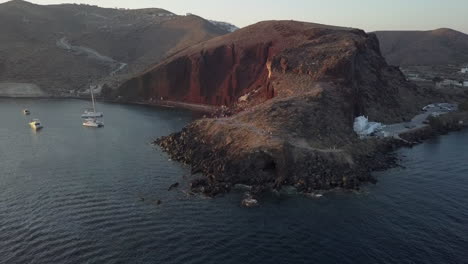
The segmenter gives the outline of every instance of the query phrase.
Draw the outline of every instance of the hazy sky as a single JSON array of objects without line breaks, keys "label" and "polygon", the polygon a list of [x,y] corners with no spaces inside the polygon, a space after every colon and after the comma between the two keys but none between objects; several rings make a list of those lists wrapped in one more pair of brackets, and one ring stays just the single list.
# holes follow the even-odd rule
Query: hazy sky
[{"label": "hazy sky", "polygon": [[468,33],[468,0],[31,0],[31,2],[42,4],[53,4],[67,2],[86,3],[106,7],[138,8],[151,7],[158,7],[166,9],[177,14],[193,13],[206,18],[230,22],[241,27],[263,20],[278,19],[289,19],[344,26],[361,28],[367,31],[382,30],[426,30],[447,27]]}]

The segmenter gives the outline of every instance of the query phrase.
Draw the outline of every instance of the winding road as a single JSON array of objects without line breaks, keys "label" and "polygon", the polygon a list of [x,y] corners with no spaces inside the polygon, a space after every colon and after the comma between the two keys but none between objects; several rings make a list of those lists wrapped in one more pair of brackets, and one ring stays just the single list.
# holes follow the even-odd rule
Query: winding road
[{"label": "winding road", "polygon": [[61,39],[57,40],[56,44],[60,48],[77,53],[78,55],[85,54],[91,58],[100,62],[104,63],[108,65],[112,68],[112,71],[109,76],[113,76],[127,67],[128,65],[125,63],[117,61],[110,57],[101,54],[95,50],[87,47],[71,45],[68,41],[66,37],[62,37]]}]

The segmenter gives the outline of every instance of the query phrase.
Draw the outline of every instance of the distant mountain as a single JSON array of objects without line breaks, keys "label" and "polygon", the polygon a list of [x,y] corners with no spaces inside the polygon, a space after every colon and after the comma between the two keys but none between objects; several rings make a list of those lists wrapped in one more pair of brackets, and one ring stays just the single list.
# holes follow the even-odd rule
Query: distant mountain
[{"label": "distant mountain", "polygon": [[379,39],[382,53],[389,64],[406,66],[411,65],[436,65],[459,64],[468,63],[468,35],[451,29],[442,28],[429,31],[381,31],[375,32]]},{"label": "distant mountain", "polygon": [[70,4],[42,6],[19,0],[15,0],[0,4],[0,83],[33,83],[39,85],[42,89],[52,93],[62,93],[71,90],[84,89],[90,83],[106,83],[115,85],[132,74],[139,72],[173,53],[203,41],[228,33],[229,31],[200,17],[194,16],[178,16],[166,10],[155,8],[134,10],[102,8],[95,6]]}]

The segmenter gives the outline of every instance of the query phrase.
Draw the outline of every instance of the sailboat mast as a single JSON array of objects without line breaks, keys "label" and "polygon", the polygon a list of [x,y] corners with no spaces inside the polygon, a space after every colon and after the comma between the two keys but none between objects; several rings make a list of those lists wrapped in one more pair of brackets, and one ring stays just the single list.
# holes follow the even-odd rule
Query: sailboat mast
[{"label": "sailboat mast", "polygon": [[93,112],[95,113],[96,111],[95,105],[95,101],[93,92],[93,88],[94,87],[90,86],[91,95],[92,99]]}]

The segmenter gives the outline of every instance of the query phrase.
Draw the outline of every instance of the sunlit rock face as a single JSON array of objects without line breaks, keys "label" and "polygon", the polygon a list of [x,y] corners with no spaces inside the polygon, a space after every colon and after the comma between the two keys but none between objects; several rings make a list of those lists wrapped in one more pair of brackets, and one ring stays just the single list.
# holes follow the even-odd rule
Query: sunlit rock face
[{"label": "sunlit rock face", "polygon": [[422,104],[416,87],[407,82],[398,69],[387,65],[380,53],[377,37],[360,30],[289,21],[266,21],[239,30],[234,33],[205,42],[177,54],[139,76],[129,81],[122,89],[136,98],[160,97],[187,102],[220,105],[227,105],[234,115],[221,118],[207,118],[195,121],[180,132],[160,139],[156,142],[176,160],[190,164],[194,173],[202,172],[208,178],[194,182],[193,189],[212,195],[226,191],[235,184],[246,184],[258,189],[278,188],[285,185],[294,185],[305,191],[340,187],[347,188],[357,188],[362,182],[373,181],[369,171],[386,163],[386,159],[377,154],[389,145],[372,142],[362,142],[353,129],[354,118],[364,115],[378,122],[398,122],[415,114]]}]

